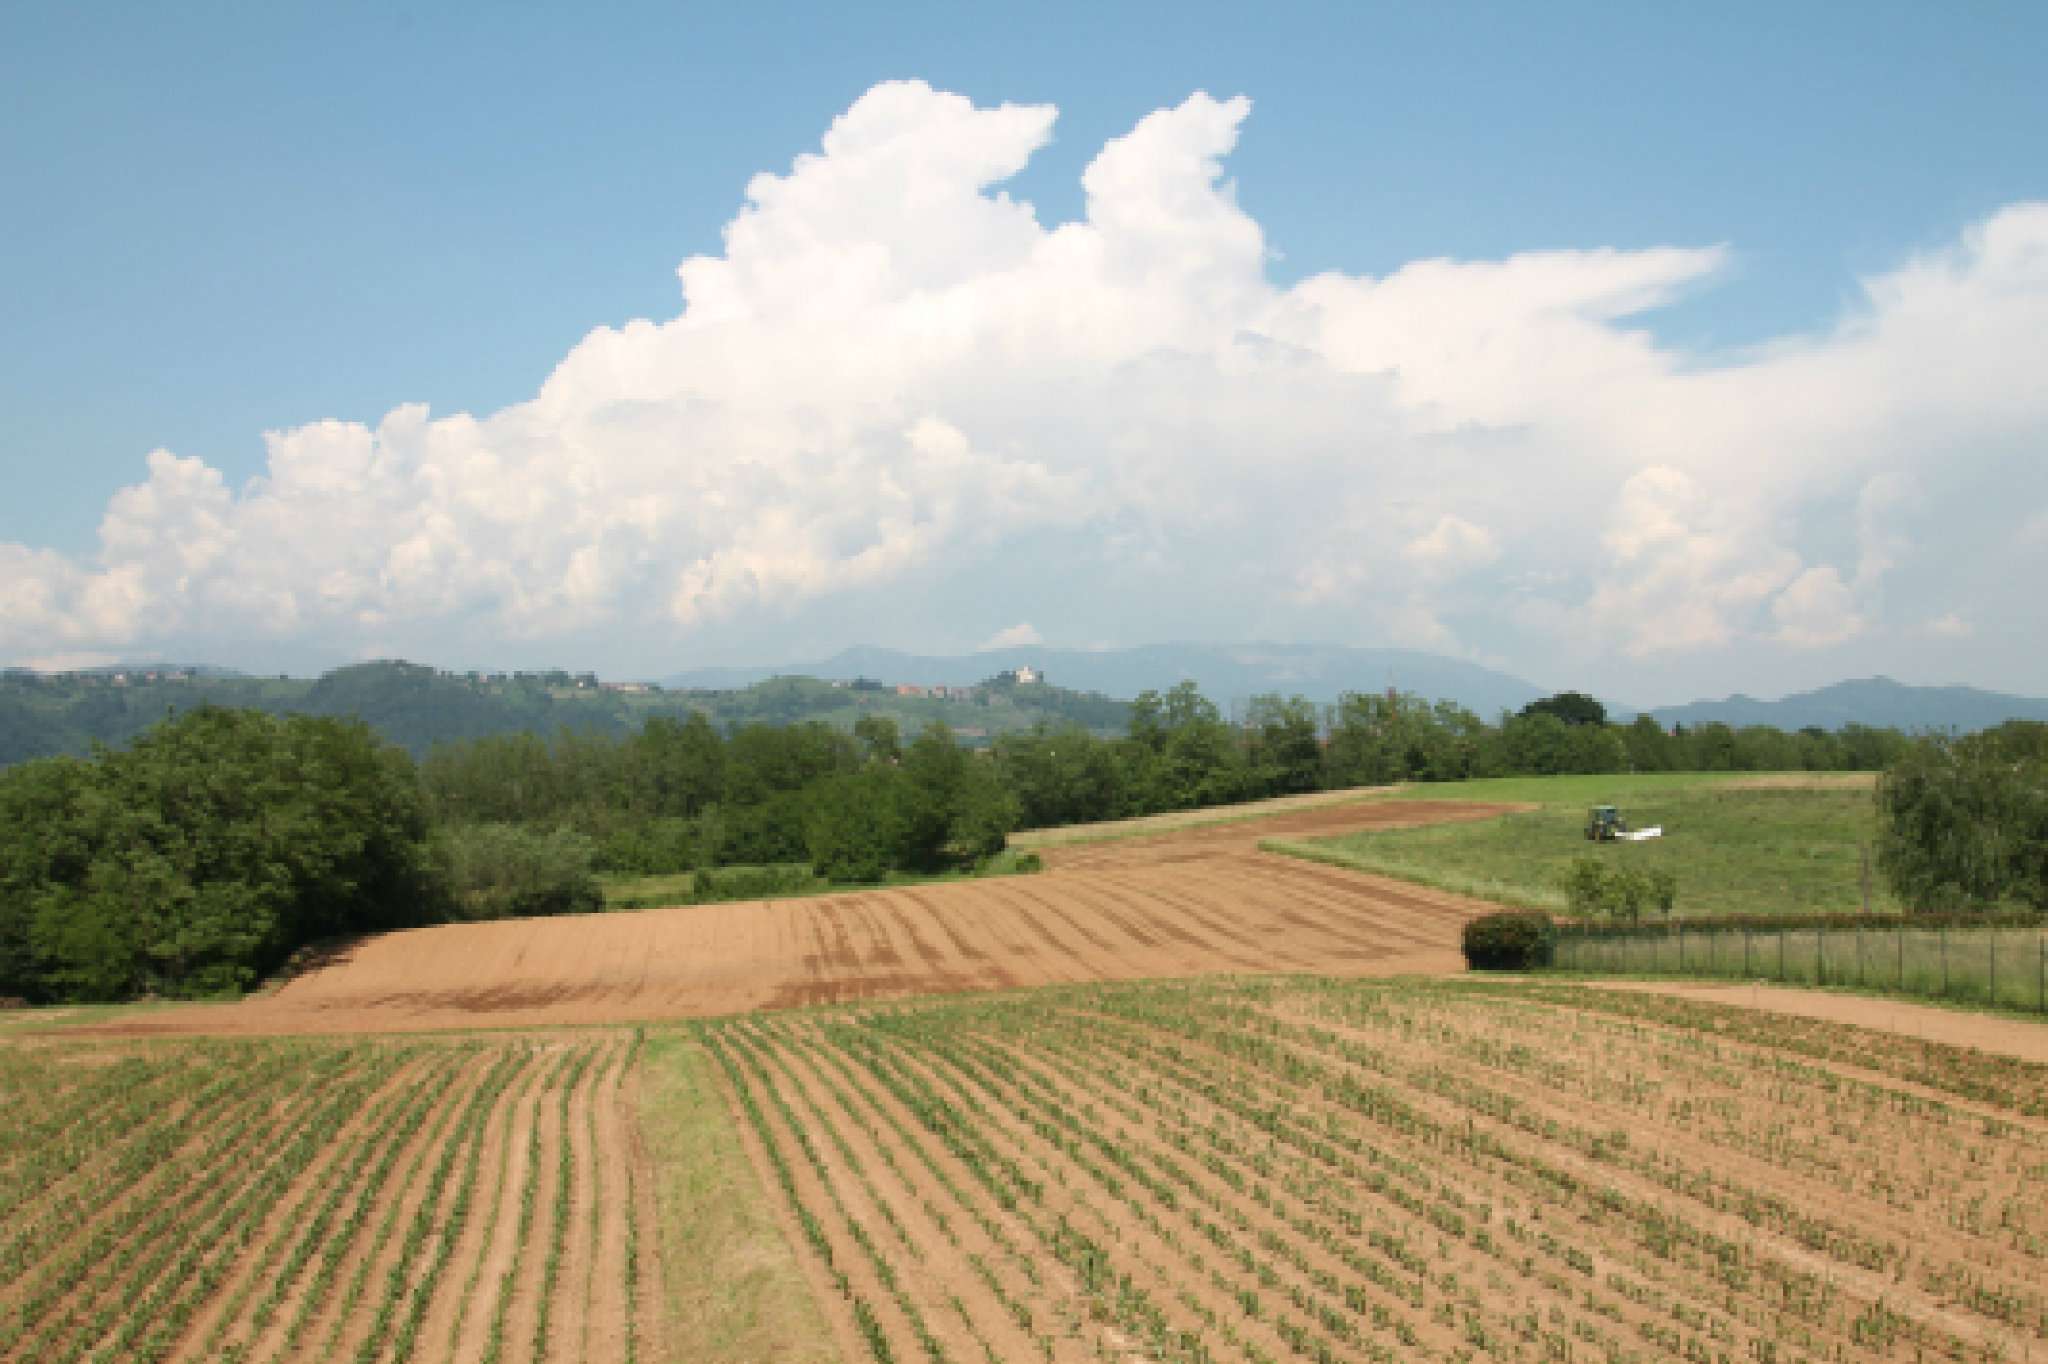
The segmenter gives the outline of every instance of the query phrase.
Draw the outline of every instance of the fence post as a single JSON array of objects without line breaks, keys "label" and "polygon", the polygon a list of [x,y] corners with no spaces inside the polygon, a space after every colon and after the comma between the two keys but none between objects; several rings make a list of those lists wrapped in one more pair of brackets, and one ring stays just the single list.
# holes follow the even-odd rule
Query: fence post
[{"label": "fence post", "polygon": [[2037,1011],[2048,1013],[2048,930],[2037,934]]},{"label": "fence post", "polygon": [[1785,957],[1785,950],[1787,930],[1782,924],[1778,931],[1778,981],[1782,983],[1786,980]]},{"label": "fence post", "polygon": [[1864,935],[1865,919],[1859,916],[1856,927],[1856,983],[1859,988],[1867,984],[1864,956]]},{"label": "fence post", "polygon": [[1825,985],[1825,953],[1824,930],[1818,927],[1815,931],[1816,935],[1816,985]]},{"label": "fence post", "polygon": [[1940,952],[1942,973],[1941,997],[1947,998],[1949,993],[1948,942],[1948,922],[1944,918],[1939,925]]},{"label": "fence post", "polygon": [[1753,970],[1751,962],[1752,930],[1746,923],[1743,928],[1744,952],[1744,977],[1747,978],[1753,975]]},{"label": "fence post", "polygon": [[1684,975],[1686,962],[1685,943],[1685,926],[1682,920],[1677,925],[1679,952],[1678,950],[1679,966],[1679,973]]},{"label": "fence post", "polygon": [[1895,938],[1897,950],[1897,960],[1895,988],[1903,992],[1903,939],[1905,923],[1905,919],[1902,913],[1895,926]]}]

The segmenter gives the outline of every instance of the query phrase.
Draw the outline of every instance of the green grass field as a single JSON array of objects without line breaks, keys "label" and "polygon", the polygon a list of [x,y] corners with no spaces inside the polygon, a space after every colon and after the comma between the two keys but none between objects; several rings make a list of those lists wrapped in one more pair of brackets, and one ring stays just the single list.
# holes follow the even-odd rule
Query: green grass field
[{"label": "green grass field", "polygon": [[[1588,854],[1646,870],[1667,870],[1679,878],[1675,914],[1692,917],[1732,914],[1854,912],[1862,908],[1862,848],[1875,838],[1875,810],[1868,784],[1792,785],[1764,786],[1747,774],[1649,774],[1632,776],[1514,778],[1416,786],[1396,798],[1471,800],[1533,804],[1539,808],[1491,820],[1300,841],[1272,840],[1265,847],[1514,905],[1560,911],[1565,908],[1563,877],[1574,859]],[[1632,827],[1663,826],[1664,838],[1641,843],[1592,844],[1582,837],[1587,807],[1600,803],[1617,804]],[[1899,908],[1873,869],[1870,909],[1886,913]]]}]

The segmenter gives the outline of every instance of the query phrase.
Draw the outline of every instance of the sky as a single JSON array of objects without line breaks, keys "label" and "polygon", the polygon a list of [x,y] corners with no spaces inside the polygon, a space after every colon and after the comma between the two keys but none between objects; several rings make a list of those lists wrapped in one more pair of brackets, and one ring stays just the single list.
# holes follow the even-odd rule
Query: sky
[{"label": "sky", "polygon": [[0,5],[0,664],[58,667],[152,658],[297,672],[390,655],[456,668],[564,666],[620,677],[819,658],[860,642],[938,654],[1033,640],[1070,648],[1257,639],[1425,649],[1646,706],[1738,691],[1769,696],[1860,675],[2048,694],[2048,152],[2048,9],[2035,4],[1730,6],[608,6]]}]

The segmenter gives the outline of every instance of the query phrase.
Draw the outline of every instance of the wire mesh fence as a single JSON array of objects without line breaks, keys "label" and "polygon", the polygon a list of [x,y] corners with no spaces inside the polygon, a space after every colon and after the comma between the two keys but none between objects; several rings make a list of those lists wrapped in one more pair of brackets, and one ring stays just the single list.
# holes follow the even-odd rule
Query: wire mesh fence
[{"label": "wire mesh fence", "polygon": [[1981,916],[1877,916],[1796,920],[1675,920],[1636,924],[1560,923],[1553,964],[1559,969],[1592,974],[1665,974],[1877,989],[2048,1014],[2048,919]]}]

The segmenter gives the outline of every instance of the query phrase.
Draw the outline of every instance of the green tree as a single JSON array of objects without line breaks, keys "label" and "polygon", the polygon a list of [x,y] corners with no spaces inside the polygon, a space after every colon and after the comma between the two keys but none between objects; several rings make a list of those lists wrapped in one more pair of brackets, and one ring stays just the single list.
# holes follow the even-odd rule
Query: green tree
[{"label": "green tree", "polygon": [[1049,727],[1042,724],[1028,732],[1000,736],[991,747],[997,779],[1017,804],[1019,827],[1041,827],[1114,818],[1129,811],[1126,764],[1120,760],[1116,742],[1099,739],[1078,726]]},{"label": "green tree", "polygon": [[1629,770],[1636,772],[1660,772],[1672,770],[1674,762],[1674,743],[1653,715],[1641,713],[1620,733]]},{"label": "green tree", "polygon": [[1301,697],[1285,698],[1272,694],[1253,697],[1246,715],[1246,736],[1249,784],[1258,795],[1281,795],[1313,791],[1322,784],[1323,757],[1315,705]]},{"label": "green tree", "polygon": [[813,870],[820,876],[837,883],[871,883],[881,881],[890,868],[905,859],[907,778],[892,767],[878,765],[863,771],[830,777],[813,788],[804,827],[805,841]]},{"label": "green tree", "polygon": [[1519,712],[1519,716],[1551,715],[1569,725],[1585,725],[1602,726],[1606,724],[1607,714],[1603,704],[1589,694],[1573,691],[1566,691],[1528,703]]},{"label": "green tree", "polygon": [[18,930],[24,922],[41,994],[77,998],[112,998],[143,991],[189,995],[245,987],[311,938],[423,921],[441,913],[440,887],[425,852],[426,820],[410,760],[358,722],[201,708],[161,724],[123,753],[100,752],[90,763],[7,774],[5,801],[19,817],[8,838],[48,850],[18,863],[11,847],[0,883],[0,920]]},{"label": "green tree", "polygon": [[627,742],[627,763],[637,795],[636,807],[654,816],[693,818],[720,800],[724,793],[727,761],[726,744],[701,713],[693,713],[685,720],[657,717],[648,720],[638,735]]},{"label": "green tree", "polygon": [[891,763],[898,761],[901,755],[900,731],[896,720],[890,716],[878,714],[864,714],[857,719],[853,728],[854,737],[861,745],[867,761]]},{"label": "green tree", "polygon": [[917,870],[933,870],[949,865],[971,864],[1002,850],[1017,813],[1016,804],[1000,784],[993,761],[960,748],[947,726],[934,721],[906,748],[899,770],[903,778],[900,865]]},{"label": "green tree", "polygon": [[93,767],[82,760],[59,757],[38,760],[0,771],[0,995],[39,1000],[49,996],[39,970],[32,935],[39,908],[47,900],[72,896],[83,886],[96,848],[85,803],[92,798]]},{"label": "green tree", "polygon": [[2016,721],[1968,738],[1926,737],[1911,745],[1880,778],[1876,798],[1880,815],[1879,864],[1901,900],[1920,910],[1952,910],[1988,906],[2010,900],[2048,910],[2048,725]]}]

